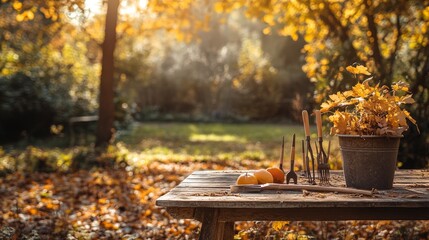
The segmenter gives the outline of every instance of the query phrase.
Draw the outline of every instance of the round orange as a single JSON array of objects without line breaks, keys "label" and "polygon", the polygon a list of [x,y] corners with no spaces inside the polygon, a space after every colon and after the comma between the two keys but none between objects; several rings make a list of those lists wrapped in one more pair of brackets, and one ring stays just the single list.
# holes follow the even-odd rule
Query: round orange
[{"label": "round orange", "polygon": [[284,183],[285,178],[285,174],[284,173],[280,168],[275,167],[271,167],[266,170],[273,176],[273,182],[276,183]]},{"label": "round orange", "polygon": [[236,183],[237,185],[250,184],[258,184],[258,181],[255,176],[251,173],[242,173],[237,179]]},{"label": "round orange", "polygon": [[273,183],[273,175],[272,177],[271,173],[264,169],[261,169],[254,172],[254,175],[258,181],[259,184],[272,183]]}]

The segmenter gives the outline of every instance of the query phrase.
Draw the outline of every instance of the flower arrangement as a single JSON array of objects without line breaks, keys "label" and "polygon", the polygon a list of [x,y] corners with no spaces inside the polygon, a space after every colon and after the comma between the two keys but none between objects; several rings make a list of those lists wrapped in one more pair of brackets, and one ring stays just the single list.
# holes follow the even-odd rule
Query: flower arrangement
[{"label": "flower arrangement", "polygon": [[[417,126],[415,121],[407,110],[403,109],[404,104],[414,104],[414,100],[409,92],[408,84],[403,82],[397,82],[392,84],[390,89],[388,86],[376,84],[374,87],[369,84],[373,77],[371,77],[353,86],[351,90],[336,93],[329,96],[329,100],[321,104],[321,113],[330,113],[329,119],[333,124],[330,134],[365,135],[398,136],[408,129],[407,119]],[[353,74],[356,79],[358,74],[371,75],[364,66],[360,65],[349,66],[345,69]]]}]

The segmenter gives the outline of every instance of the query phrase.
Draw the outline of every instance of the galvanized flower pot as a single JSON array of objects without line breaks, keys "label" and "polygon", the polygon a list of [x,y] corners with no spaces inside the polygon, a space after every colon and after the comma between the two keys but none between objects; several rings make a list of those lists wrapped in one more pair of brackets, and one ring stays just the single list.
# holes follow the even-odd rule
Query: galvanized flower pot
[{"label": "galvanized flower pot", "polygon": [[338,135],[340,148],[342,154],[344,175],[347,187],[350,187],[362,189],[389,189],[393,187],[394,173],[396,168],[399,145],[401,136],[367,136],[345,135]]}]

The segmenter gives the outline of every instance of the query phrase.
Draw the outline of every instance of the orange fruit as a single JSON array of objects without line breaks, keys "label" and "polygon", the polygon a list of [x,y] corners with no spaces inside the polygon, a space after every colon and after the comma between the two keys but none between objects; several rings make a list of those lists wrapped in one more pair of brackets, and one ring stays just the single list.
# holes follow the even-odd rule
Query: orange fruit
[{"label": "orange fruit", "polygon": [[266,170],[273,176],[273,182],[276,183],[284,183],[285,177],[284,172],[279,168],[275,167],[271,167]]},{"label": "orange fruit", "polygon": [[237,185],[250,184],[258,184],[258,181],[255,176],[251,173],[242,173],[238,178],[236,182]]},{"label": "orange fruit", "polygon": [[258,181],[259,184],[272,183],[273,183],[273,175],[272,177],[271,173],[264,169],[261,169],[254,172],[254,175]]}]

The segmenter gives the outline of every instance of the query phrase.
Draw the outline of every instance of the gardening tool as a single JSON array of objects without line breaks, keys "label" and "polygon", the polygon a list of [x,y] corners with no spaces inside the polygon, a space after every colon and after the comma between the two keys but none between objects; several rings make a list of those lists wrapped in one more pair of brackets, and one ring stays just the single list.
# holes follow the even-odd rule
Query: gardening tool
[{"label": "gardening tool", "polygon": [[295,185],[290,185],[274,183],[266,183],[268,184],[256,185],[231,185],[230,188],[231,193],[255,193],[260,192],[264,190],[274,190],[278,191],[279,190],[300,191],[305,190],[309,191],[324,192],[342,193],[355,194],[371,196],[375,193],[369,190],[363,190],[350,188],[338,187],[325,186],[313,185],[303,185],[299,184]]},{"label": "gardening tool", "polygon": [[294,171],[295,152],[295,135],[294,133],[291,149],[290,159],[291,157],[290,171],[287,173],[286,178],[286,183],[289,184],[289,181],[292,179],[294,182],[294,184],[297,184],[297,175]]},{"label": "gardening tool", "polygon": [[316,152],[317,169],[319,180],[320,180],[322,172],[321,174],[321,171],[320,167],[321,165],[321,161],[319,155],[319,150],[317,141],[314,141],[314,145]]},{"label": "gardening tool", "polygon": [[[315,181],[315,165],[313,152],[311,146],[310,133],[310,129],[308,116],[308,112],[306,110],[302,110],[302,115],[304,126],[306,141],[306,151],[305,158],[307,169],[307,175],[308,181],[312,184],[316,184]],[[312,171],[313,175],[312,173],[311,175],[309,163],[311,157],[312,165]]]},{"label": "gardening tool", "polygon": [[315,111],[316,118],[316,122],[318,138],[318,142],[319,146],[317,152],[317,159],[319,176],[320,184],[324,185],[327,184],[329,185],[329,171],[328,156],[324,150],[323,146],[322,121],[320,109]]},{"label": "gardening tool", "polygon": [[304,177],[307,177],[307,167],[305,159],[305,151],[304,140],[301,140],[302,146],[302,152],[303,168],[303,173]]},{"label": "gardening tool", "polygon": [[283,135],[282,142],[281,155],[280,160],[279,169],[283,171],[284,173],[283,167],[284,151],[284,137]]},{"label": "gardening tool", "polygon": [[327,157],[327,161],[325,161],[329,163],[330,154],[331,140],[330,138],[328,144]]}]

